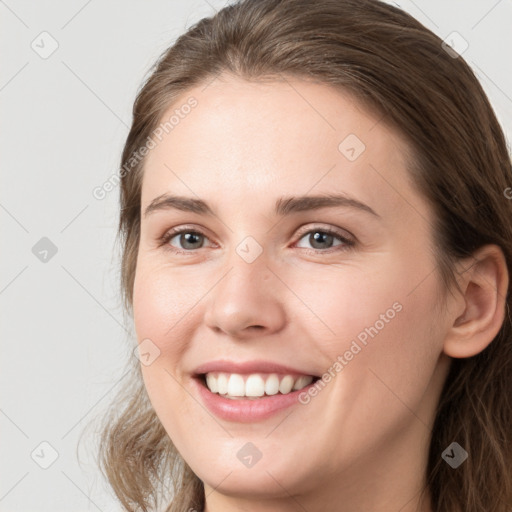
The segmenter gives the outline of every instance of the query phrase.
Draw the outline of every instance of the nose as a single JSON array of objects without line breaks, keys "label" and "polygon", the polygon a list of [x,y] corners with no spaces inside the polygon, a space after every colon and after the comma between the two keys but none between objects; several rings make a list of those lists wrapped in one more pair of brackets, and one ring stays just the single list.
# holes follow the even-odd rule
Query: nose
[{"label": "nose", "polygon": [[223,333],[233,338],[246,339],[265,336],[279,331],[285,327],[286,317],[283,299],[287,290],[266,263],[268,262],[263,253],[255,260],[249,263],[235,252],[226,265],[226,270],[210,292],[205,314],[205,324],[217,333]]}]

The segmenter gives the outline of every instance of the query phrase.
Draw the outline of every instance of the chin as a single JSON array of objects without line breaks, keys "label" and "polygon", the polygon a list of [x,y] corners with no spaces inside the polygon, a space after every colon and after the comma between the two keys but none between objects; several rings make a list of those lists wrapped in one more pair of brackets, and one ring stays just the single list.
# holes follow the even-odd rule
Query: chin
[{"label": "chin", "polygon": [[279,458],[279,453],[275,451],[272,458],[267,457],[264,462],[263,457],[251,467],[246,467],[236,456],[236,452],[234,452],[233,462],[228,462],[227,457],[221,462],[223,456],[219,455],[218,463],[206,464],[206,458],[199,459],[192,469],[201,480],[222,494],[246,498],[255,497],[286,497],[295,492],[304,491],[305,482],[311,482],[316,478],[308,477],[304,472],[308,470],[302,464],[298,464],[296,457]]}]

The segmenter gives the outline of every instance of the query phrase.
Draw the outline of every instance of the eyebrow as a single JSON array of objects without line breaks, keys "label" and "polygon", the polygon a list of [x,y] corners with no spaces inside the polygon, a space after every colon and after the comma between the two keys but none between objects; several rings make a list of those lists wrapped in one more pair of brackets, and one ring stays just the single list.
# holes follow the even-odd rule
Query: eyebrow
[{"label": "eyebrow", "polygon": [[[277,200],[275,204],[275,216],[286,216],[297,212],[317,210],[322,208],[345,207],[351,208],[368,213],[376,217],[381,218],[371,207],[355,199],[343,194],[327,194],[323,195],[316,195],[292,197],[282,197]],[[202,215],[215,216],[215,214],[211,207],[203,200],[181,196],[177,196],[164,194],[154,199],[148,206],[144,213],[145,217],[156,211],[162,210],[177,209],[182,211],[194,213]]]}]

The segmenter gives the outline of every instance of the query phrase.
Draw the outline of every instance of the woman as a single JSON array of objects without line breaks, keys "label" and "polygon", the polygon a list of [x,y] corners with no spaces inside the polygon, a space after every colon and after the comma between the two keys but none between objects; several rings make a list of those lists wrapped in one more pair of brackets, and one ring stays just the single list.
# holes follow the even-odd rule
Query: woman
[{"label": "woman", "polygon": [[511,163],[502,131],[479,83],[463,59],[411,16],[378,0],[244,0],[196,24],[164,53],[136,99],[122,161],[120,234],[123,242],[122,283],[127,309],[133,316],[139,351],[130,380],[106,424],[100,448],[101,466],[126,510],[217,511],[243,510],[372,511],[507,511],[512,505],[512,364],[508,285],[512,252],[511,203],[503,193],[512,183]]}]

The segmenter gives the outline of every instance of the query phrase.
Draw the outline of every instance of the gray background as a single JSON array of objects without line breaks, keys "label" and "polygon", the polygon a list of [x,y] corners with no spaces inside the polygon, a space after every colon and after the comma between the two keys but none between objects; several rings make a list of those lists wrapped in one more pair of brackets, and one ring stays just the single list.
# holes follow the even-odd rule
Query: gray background
[{"label": "gray background", "polygon": [[[108,407],[136,341],[130,337],[131,322],[124,318],[118,291],[118,255],[114,247],[118,210],[118,187],[98,201],[91,192],[115,173],[127,132],[136,91],[156,57],[190,25],[225,5],[219,1],[156,1],[86,0],[36,2],[8,0],[0,2],[2,57],[0,72],[2,186],[0,190],[0,212],[3,242],[0,283],[1,328],[0,405],[0,511],[39,511],[120,510],[93,460],[94,430],[87,435],[77,456],[77,442],[86,425]],[[512,74],[509,55],[512,48],[512,0],[442,1],[394,1],[444,39],[455,30],[470,44],[462,54],[476,72],[492,102],[508,138],[512,140]],[[58,250],[53,253],[44,237]],[[48,56],[54,44],[59,47]]]}]

